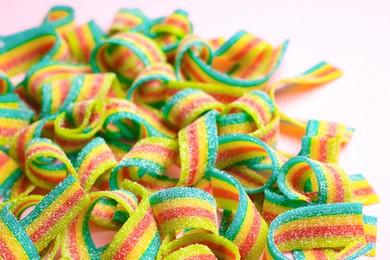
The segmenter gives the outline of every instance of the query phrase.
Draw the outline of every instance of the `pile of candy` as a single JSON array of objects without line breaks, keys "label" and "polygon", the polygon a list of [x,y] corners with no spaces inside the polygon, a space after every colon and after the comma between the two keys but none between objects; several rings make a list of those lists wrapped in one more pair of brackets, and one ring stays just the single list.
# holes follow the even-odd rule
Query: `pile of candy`
[{"label": "pile of candy", "polygon": [[[166,17],[150,19],[137,9],[122,9],[116,15],[112,26],[106,35],[93,21],[79,26],[75,26],[73,9],[58,5],[49,11],[41,26],[9,36],[0,37],[0,177],[0,256],[5,259],[54,259],[59,251],[64,259],[257,259],[288,259],[284,253],[291,251],[294,259],[351,259],[364,255],[375,255],[376,217],[363,215],[362,205],[377,203],[379,199],[362,175],[347,175],[338,165],[338,154],[341,146],[349,141],[353,131],[341,124],[315,120],[303,121],[295,120],[282,113],[275,102],[275,91],[285,87],[324,84],[339,77],[342,73],[330,64],[322,63],[294,78],[280,80],[270,86],[269,80],[280,65],[287,47],[287,41],[276,48],[243,30],[227,40],[221,38],[206,40],[192,34],[192,27],[186,12],[179,10]],[[298,155],[290,155],[277,149],[276,143],[282,126],[286,130],[302,132],[302,148]],[[94,242],[90,228],[91,223],[117,232],[109,244],[99,247]]]}]

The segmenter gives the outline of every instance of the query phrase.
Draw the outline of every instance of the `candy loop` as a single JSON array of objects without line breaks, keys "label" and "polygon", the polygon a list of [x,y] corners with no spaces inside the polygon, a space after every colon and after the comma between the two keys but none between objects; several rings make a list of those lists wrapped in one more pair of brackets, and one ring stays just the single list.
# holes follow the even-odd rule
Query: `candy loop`
[{"label": "candy loop", "polygon": [[[27,71],[32,65],[41,60],[53,59],[65,61],[69,59],[69,51],[65,43],[50,25],[44,25],[12,35],[4,37],[1,39],[4,44],[4,46],[0,48],[0,70],[4,71],[9,76],[14,76]],[[29,58],[22,58],[27,56]]]},{"label": "candy loop", "polygon": [[44,118],[53,115],[67,107],[67,105],[74,101],[80,89],[82,78],[75,78],[72,82],[67,79],[61,79],[52,81],[43,85],[39,91],[40,92],[36,100],[35,98],[30,102],[34,102],[35,107],[40,110],[39,118]]},{"label": "candy loop", "polygon": [[[125,178],[141,184],[145,187],[152,190],[159,190],[166,187],[159,185],[164,181],[172,183],[172,187],[176,185],[177,180],[171,179],[163,176],[163,175],[170,165],[175,162],[178,156],[178,149],[179,149],[177,141],[168,138],[158,137],[148,137],[137,142],[127,155],[126,155],[113,170],[110,176],[110,189],[118,189]],[[156,180],[154,179],[160,179],[160,183]],[[161,176],[160,178],[156,176]]]},{"label": "candy loop", "polygon": [[194,89],[187,89],[181,91],[177,93],[169,99],[162,109],[162,112],[165,118],[173,124],[181,128],[185,127],[194,121],[203,114],[209,111],[213,110],[220,111],[223,109],[223,105],[217,101],[212,97],[202,91]]},{"label": "candy loop", "polygon": [[156,63],[165,61],[165,57],[163,53],[154,41],[139,33],[127,32],[121,32],[97,44],[91,55],[91,65],[94,72],[107,71],[112,71],[116,72],[119,80],[126,84],[131,84],[139,72],[146,66]]},{"label": "candy loop", "polygon": [[33,242],[38,251],[42,250],[56,237],[59,232],[63,230],[88,202],[88,198],[84,191],[73,176],[70,175],[52,190],[48,195],[43,198],[39,204],[35,207],[33,211],[20,221],[20,223]]},{"label": "candy loop", "polygon": [[211,182],[213,189],[213,195],[218,205],[218,209],[231,210],[235,211],[230,223],[226,223],[227,227],[225,232],[223,232],[223,236],[237,245],[242,259],[258,259],[262,253],[265,247],[268,227],[268,225],[260,215],[255,206],[251,201],[241,185],[236,179],[222,171],[214,169],[211,174]]},{"label": "candy loop", "polygon": [[[247,128],[251,126],[249,122],[253,121],[256,125],[257,129],[250,133],[250,134],[272,146],[276,146],[276,142],[279,132],[279,113],[273,102],[265,92],[257,90],[244,94],[243,96],[226,106],[222,114],[235,113],[242,111],[251,116],[252,120],[247,119],[239,114],[235,118],[241,124],[234,124],[234,128],[231,130],[227,129],[231,119],[226,120],[222,131],[226,133],[247,133]],[[243,125],[244,129],[245,130],[237,129],[237,127],[246,121],[248,123]]]},{"label": "candy loop", "polygon": [[81,62],[88,63],[90,60],[91,53],[97,43],[101,41],[105,36],[104,32],[99,27],[93,20],[87,23],[67,32],[64,36],[69,46],[72,56],[77,62]]},{"label": "candy loop", "polygon": [[[73,135],[78,139],[83,139],[86,137],[92,137],[100,128],[103,123],[104,115],[104,107],[101,101],[96,99],[95,100],[80,102],[71,105],[60,115],[55,119],[55,128],[56,134],[63,137]],[[67,125],[69,125],[74,128],[66,128]],[[67,122],[64,122],[65,118],[60,117],[66,117]]]},{"label": "candy loop", "polygon": [[249,134],[254,132],[258,129],[256,124],[251,116],[246,113],[232,113],[234,114],[229,114],[221,116],[218,120],[218,131],[219,135],[234,134],[238,133],[245,134]]},{"label": "candy loop", "polygon": [[337,164],[338,160],[339,152],[342,144],[349,142],[353,132],[353,129],[348,128],[344,125],[331,122],[326,122],[315,120],[309,120],[306,127],[306,135],[302,139],[302,146],[299,155],[307,157],[321,162],[333,164]]},{"label": "candy loop", "polygon": [[185,128],[180,131],[178,137],[180,149],[180,161],[181,165],[180,178],[177,185],[180,186],[193,186],[209,171],[213,170],[217,157],[218,141],[216,123],[216,112],[209,112]]},{"label": "candy loop", "polygon": [[214,67],[220,71],[236,78],[245,79],[252,79],[258,76],[266,75],[268,68],[270,59],[272,55],[272,46],[268,43],[244,31],[240,31],[226,41],[223,42],[216,51],[216,58],[213,62]]},{"label": "candy loop", "polygon": [[89,191],[96,180],[104,174],[108,174],[117,164],[117,162],[109,147],[107,145],[103,138],[95,138],[84,147],[79,153],[76,160],[75,165],[79,178],[80,184],[84,189],[87,193]]},{"label": "candy loop", "polygon": [[103,124],[103,128],[108,136],[112,138],[143,139],[142,138],[157,136],[160,137],[172,137],[176,135],[172,130],[165,125],[161,118],[150,112],[126,100],[118,99],[108,99],[105,108],[106,112],[106,118]]},{"label": "candy loop", "polygon": [[187,35],[181,42],[178,48],[175,60],[175,65],[174,67],[177,80],[183,81],[181,80],[185,77],[180,72],[180,67],[182,60],[185,56],[186,52],[193,52],[197,53],[206,64],[210,65],[213,59],[214,55],[210,46],[205,42],[198,36],[194,35]]},{"label": "candy loop", "polygon": [[166,54],[169,61],[173,61],[175,57],[176,51],[182,39],[188,34],[192,34],[192,25],[188,18],[188,12],[181,10],[175,10],[172,14],[162,19],[155,23],[151,25],[148,35],[154,39],[162,48],[162,49]]},{"label": "candy loop", "polygon": [[63,112],[57,116],[54,122],[54,133],[55,131],[54,141],[61,146],[62,149],[68,154],[73,154],[81,150],[94,136],[102,127],[105,116],[105,112],[103,103],[100,100],[96,99],[95,100],[85,101],[72,104]]},{"label": "candy loop", "polygon": [[[269,157],[271,161],[270,167],[266,167],[272,170],[264,173],[263,179],[266,183],[259,183],[256,188],[250,187],[252,188],[246,187],[246,192],[251,193],[256,193],[261,192],[265,189],[272,186],[276,180],[279,172],[279,168],[282,166],[286,159],[275,151],[264,142],[251,136],[240,134],[231,134],[218,137],[218,156],[216,162],[216,167],[219,169],[225,169],[232,166],[246,164],[252,161],[260,164],[264,157]],[[236,174],[245,178],[245,173],[236,172]]]},{"label": "candy loop", "polygon": [[[254,48],[253,53],[257,52],[257,48],[261,49],[262,41],[241,30],[222,46],[214,53],[209,45],[198,37],[192,36],[187,36],[179,45],[175,62],[175,70],[177,79],[190,79],[194,81],[212,83],[227,86],[243,87],[251,89],[256,88],[264,88],[264,84],[278,68],[283,57],[288,44],[287,41],[273,51],[271,55],[265,55],[263,60],[259,59],[263,54],[252,55],[251,48]],[[231,71],[226,74],[222,73],[210,66],[214,56],[216,57],[220,56],[236,42],[239,50],[236,54],[236,56],[249,53],[250,61],[247,69],[244,74],[237,77],[230,76]],[[200,53],[207,58],[199,57],[190,50],[194,47],[204,46],[208,49],[209,53]],[[260,70],[266,72],[257,79],[247,78],[260,66],[265,68]],[[180,68],[186,68],[184,77],[179,75],[184,72]],[[236,68],[233,65],[232,69],[239,68],[238,62]],[[235,63],[234,59],[230,58],[231,62]]]},{"label": "candy loop", "polygon": [[328,203],[352,202],[352,194],[348,177],[344,171],[339,167],[335,165],[326,164],[309,159],[305,157],[297,156],[286,162],[282,167],[278,176],[278,185],[283,194],[292,200],[299,200],[309,202],[313,202],[321,204]]},{"label": "candy loop", "polygon": [[109,96],[114,96],[118,95],[122,98],[124,93],[120,93],[121,91],[119,84],[114,73],[105,73],[103,74],[87,74],[75,76],[70,82],[66,79],[55,80],[48,84],[43,85],[42,90],[43,94],[42,97],[42,101],[38,100],[38,104],[42,102],[41,117],[62,112],[66,110],[73,103],[77,103],[94,99],[103,99]]},{"label": "candy loop", "polygon": [[[96,224],[102,227],[107,228],[111,230],[119,230],[123,224],[127,219],[129,217],[129,213],[125,211],[121,205],[116,200],[106,197],[102,197],[97,199],[92,208],[90,214],[90,219]],[[118,219],[118,215],[123,216],[123,218]]]},{"label": "candy loop", "polygon": [[199,189],[193,188],[171,188],[154,193],[150,198],[150,201],[152,209],[161,233],[166,234],[175,234],[175,232],[187,228],[204,229],[216,234],[218,225],[217,220],[216,204],[214,198],[208,193]]},{"label": "candy loop", "polygon": [[291,200],[285,196],[281,194],[276,193],[274,190],[267,190],[266,188],[264,195],[264,199],[262,211],[262,215],[264,219],[268,224],[272,223],[272,222],[276,217],[285,212],[296,208],[307,206],[310,205],[305,201],[299,201]]},{"label": "candy loop", "polygon": [[27,143],[26,156],[26,176],[36,185],[50,190],[67,177],[67,175],[72,175],[76,176],[76,172],[70,161],[60,147],[47,138],[36,138]]},{"label": "candy loop", "polygon": [[267,125],[271,120],[273,116],[274,110],[275,112],[275,107],[269,97],[265,92],[261,91],[254,91],[247,93],[240,98],[228,105],[226,107],[223,114],[235,111],[240,110],[244,111],[252,117],[259,128]]},{"label": "candy loop", "polygon": [[109,30],[110,35],[112,35],[118,32],[123,31],[127,31],[132,29],[148,21],[150,19],[145,16],[145,14],[139,9],[131,9],[121,8],[116,14],[114,18],[114,20]]},{"label": "candy loop", "polygon": [[[47,83],[51,83],[53,81],[57,79],[62,79],[65,85],[65,81],[70,87],[70,83],[74,77],[88,73],[92,72],[91,68],[89,65],[55,61],[48,61],[44,60],[35,65],[28,71],[24,80],[21,84],[25,93],[24,94],[25,96],[33,98],[36,101],[40,101],[41,97],[40,94],[42,90],[42,86]],[[67,86],[63,86],[64,89]]]},{"label": "candy loop", "polygon": [[141,258],[150,259],[154,259],[157,254],[160,243],[160,235],[155,221],[153,215],[149,200],[149,195],[146,189],[139,185],[125,180],[123,184],[124,189],[129,191],[142,198],[137,208],[134,212],[118,232],[101,257],[104,259],[120,259],[132,257],[136,259]]},{"label": "candy loop", "polygon": [[62,34],[74,28],[74,9],[68,6],[53,6],[49,11],[44,19],[43,24],[49,23],[55,27],[56,31]]},{"label": "candy loop", "polygon": [[137,207],[138,203],[137,199],[134,194],[127,191],[122,190],[119,191],[93,192],[88,195],[90,200],[89,204],[74,218],[64,233],[62,240],[62,248],[64,256],[74,259],[78,258],[87,259],[93,259],[101,256],[101,255],[104,250],[99,250],[94,243],[89,230],[88,225],[92,210],[100,198],[107,198],[115,201],[122,206],[126,213],[133,214]]},{"label": "candy loop", "polygon": [[161,107],[165,101],[166,92],[166,88],[165,84],[170,81],[174,79],[174,74],[172,66],[166,63],[162,63],[158,64],[154,64],[143,69],[137,76],[128,92],[126,97],[128,100],[139,99],[143,102],[154,107]]},{"label": "candy loop", "polygon": [[155,25],[151,27],[150,31],[158,35],[166,34],[170,34],[175,36],[179,39],[180,39],[184,38],[186,34],[188,34],[192,32],[192,26],[188,19],[188,14],[186,11],[182,10],[175,10],[172,14],[164,19],[161,23],[155,24]]},{"label": "candy loop", "polygon": [[44,130],[52,128],[53,121],[48,118],[46,118],[39,121],[34,122],[34,123],[27,126],[20,130],[12,137],[9,152],[10,156],[18,163],[23,171],[25,168],[25,152],[18,152],[21,151],[26,151],[27,145],[32,139],[36,137],[40,137]]},{"label": "candy loop", "polygon": [[359,243],[365,244],[363,224],[362,208],[361,204],[353,203],[341,203],[343,204],[318,205],[290,210],[278,216],[270,225],[267,246],[265,253],[265,259],[288,259],[282,252],[298,249],[331,248],[341,248],[353,246]]},{"label": "candy loop", "polygon": [[14,200],[10,203],[9,211],[13,214],[18,221],[20,221],[22,214],[28,209],[35,206],[41,202],[44,197],[45,196],[39,195],[29,195],[25,197],[21,197]]}]

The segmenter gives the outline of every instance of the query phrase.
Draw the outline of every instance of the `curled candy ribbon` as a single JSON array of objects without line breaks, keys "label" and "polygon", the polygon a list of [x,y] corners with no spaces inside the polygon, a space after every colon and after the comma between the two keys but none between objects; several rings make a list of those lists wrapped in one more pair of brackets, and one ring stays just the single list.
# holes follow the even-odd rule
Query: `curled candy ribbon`
[{"label": "curled candy ribbon", "polygon": [[[364,233],[364,225],[361,204],[353,203],[346,203],[342,204],[322,205],[300,208],[288,211],[282,214],[273,221],[270,228],[267,245],[267,249],[263,258],[266,259],[289,259],[281,253],[298,248],[303,250],[294,251],[294,257],[297,259],[312,259],[309,254],[314,254],[315,259],[320,259],[320,255],[327,258],[331,254],[332,259],[344,259],[348,257],[353,258],[363,255],[373,249],[374,244],[370,243],[366,243]],[[343,248],[338,252],[334,252],[331,248]],[[318,248],[329,248],[326,250],[316,249]]]}]

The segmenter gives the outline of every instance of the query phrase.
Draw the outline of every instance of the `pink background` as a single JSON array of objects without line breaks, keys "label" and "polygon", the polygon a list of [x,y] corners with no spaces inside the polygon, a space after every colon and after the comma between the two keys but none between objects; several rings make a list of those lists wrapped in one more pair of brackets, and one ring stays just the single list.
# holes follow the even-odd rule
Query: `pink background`
[{"label": "pink background", "polygon": [[[39,25],[48,9],[54,4],[65,4],[73,6],[76,11],[76,19],[79,24],[94,19],[104,29],[108,28],[117,10],[122,7],[132,8],[139,7],[150,17],[166,16],[179,7],[188,11],[196,33],[206,38],[220,36],[229,37],[239,30],[244,29],[276,45],[289,37],[290,45],[278,77],[295,76],[323,60],[335,65],[343,70],[345,74],[341,79],[329,84],[298,95],[282,95],[278,100],[283,110],[291,116],[304,119],[320,119],[343,123],[356,128],[352,141],[341,153],[340,165],[350,174],[363,173],[369,180],[382,200],[381,204],[364,207],[365,214],[379,216],[378,252],[376,259],[388,259],[388,248],[390,237],[390,206],[389,201],[390,191],[389,154],[390,109],[389,105],[390,93],[390,1],[383,0],[371,1],[343,0],[313,1],[309,0],[289,1],[212,1],[119,1],[47,1],[37,1],[3,0],[0,9],[0,36]],[[284,138],[281,147],[290,152],[299,151],[299,142]]]}]

